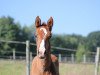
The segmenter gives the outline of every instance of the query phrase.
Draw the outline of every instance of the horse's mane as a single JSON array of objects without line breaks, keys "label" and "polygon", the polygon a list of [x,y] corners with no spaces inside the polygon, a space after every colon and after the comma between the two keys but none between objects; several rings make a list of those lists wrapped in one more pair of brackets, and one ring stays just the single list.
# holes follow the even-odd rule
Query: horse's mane
[{"label": "horse's mane", "polygon": [[40,25],[42,26],[46,26],[46,23],[44,22]]}]

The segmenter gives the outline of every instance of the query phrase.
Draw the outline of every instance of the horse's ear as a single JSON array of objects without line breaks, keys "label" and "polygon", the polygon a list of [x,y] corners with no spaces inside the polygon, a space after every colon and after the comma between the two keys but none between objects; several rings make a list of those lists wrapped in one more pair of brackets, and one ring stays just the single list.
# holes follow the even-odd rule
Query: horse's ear
[{"label": "horse's ear", "polygon": [[51,32],[52,29],[53,23],[53,18],[51,16],[47,23],[48,26]]},{"label": "horse's ear", "polygon": [[36,27],[39,27],[41,24],[41,18],[40,20],[39,16],[37,16],[35,22]]}]

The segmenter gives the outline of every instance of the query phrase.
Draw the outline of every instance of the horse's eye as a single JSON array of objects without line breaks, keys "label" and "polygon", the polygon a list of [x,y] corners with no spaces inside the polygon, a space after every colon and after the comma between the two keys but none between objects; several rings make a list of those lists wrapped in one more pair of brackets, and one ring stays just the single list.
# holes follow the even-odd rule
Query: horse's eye
[{"label": "horse's eye", "polygon": [[37,37],[36,33],[35,35],[34,35],[36,39]]},{"label": "horse's eye", "polygon": [[51,38],[52,36],[51,32],[49,37]]},{"label": "horse's eye", "polygon": [[51,38],[52,36],[52,32],[50,36]]},{"label": "horse's eye", "polygon": [[51,36],[51,35],[49,35],[48,37],[50,40]]},{"label": "horse's eye", "polygon": [[37,35],[34,36],[37,38]]}]

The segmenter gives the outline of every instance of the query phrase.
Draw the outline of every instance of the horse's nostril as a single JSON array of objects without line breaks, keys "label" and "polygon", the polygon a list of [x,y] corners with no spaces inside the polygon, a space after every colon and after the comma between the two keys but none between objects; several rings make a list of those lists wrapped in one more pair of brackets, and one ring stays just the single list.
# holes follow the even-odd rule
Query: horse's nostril
[{"label": "horse's nostril", "polygon": [[44,59],[46,57],[44,56],[40,56],[41,59]]},{"label": "horse's nostril", "polygon": [[40,59],[44,59],[45,58],[45,54],[44,54],[41,52],[39,52],[39,57]]},{"label": "horse's nostril", "polygon": [[42,53],[43,52],[39,51],[39,54],[42,55]]}]

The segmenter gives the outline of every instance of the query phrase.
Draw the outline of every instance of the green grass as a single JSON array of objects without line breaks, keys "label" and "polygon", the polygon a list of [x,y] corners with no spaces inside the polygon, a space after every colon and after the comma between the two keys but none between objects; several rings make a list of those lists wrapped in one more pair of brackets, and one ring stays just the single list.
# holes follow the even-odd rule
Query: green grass
[{"label": "green grass", "polygon": [[7,60],[9,61],[0,61],[0,75],[25,75],[26,71],[26,70],[25,67],[26,69],[25,65],[25,61],[13,61]]},{"label": "green grass", "polygon": [[[93,64],[72,64],[68,63],[70,64],[66,63],[68,64],[62,63],[60,63],[60,75],[94,75],[94,73],[95,65]],[[0,75],[26,75],[26,66],[24,65],[26,65],[25,61],[15,61],[7,60],[3,61],[5,60],[0,60]],[[100,68],[99,70],[99,75],[100,75]]]},{"label": "green grass", "polygon": [[[67,64],[69,63],[65,64],[64,63],[62,64],[61,62],[60,67],[60,75],[94,75],[95,65],[93,64],[69,64],[71,63]],[[99,70],[99,75],[100,75],[100,69]],[[100,66],[98,67],[100,68]]]}]

